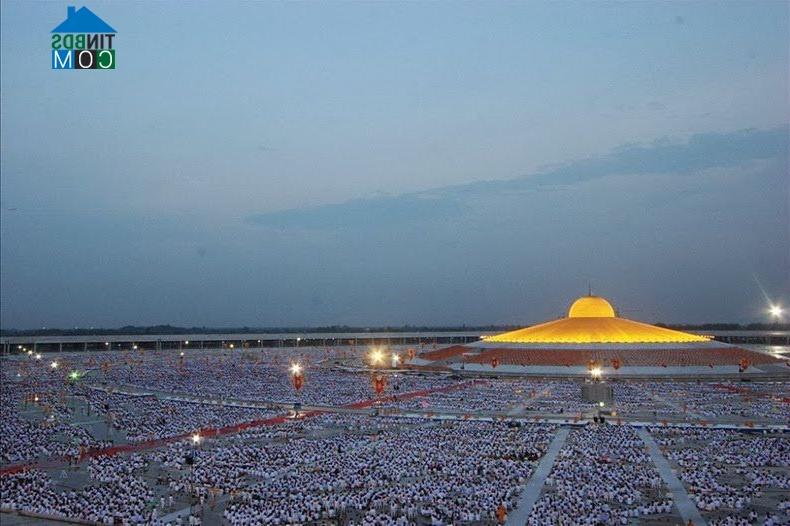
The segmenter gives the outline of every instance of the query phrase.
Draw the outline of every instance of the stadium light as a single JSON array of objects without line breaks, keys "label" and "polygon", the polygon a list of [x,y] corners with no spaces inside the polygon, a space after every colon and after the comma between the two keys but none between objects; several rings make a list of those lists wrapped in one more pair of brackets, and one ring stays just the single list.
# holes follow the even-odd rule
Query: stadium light
[{"label": "stadium light", "polygon": [[375,365],[383,363],[384,358],[384,353],[379,349],[373,349],[370,354],[369,357],[371,364]]},{"label": "stadium light", "polygon": [[784,310],[782,306],[777,304],[772,304],[769,308],[769,312],[772,317],[777,319],[781,318],[784,312]]}]

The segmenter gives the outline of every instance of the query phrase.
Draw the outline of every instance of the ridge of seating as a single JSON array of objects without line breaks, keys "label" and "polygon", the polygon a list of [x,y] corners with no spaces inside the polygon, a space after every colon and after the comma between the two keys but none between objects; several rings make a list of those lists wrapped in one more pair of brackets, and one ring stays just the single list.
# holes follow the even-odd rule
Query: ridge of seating
[{"label": "ridge of seating", "polygon": [[435,361],[439,361],[454,357],[470,351],[469,348],[459,345],[455,345],[449,347],[428,351],[420,353],[419,357],[426,360]]}]

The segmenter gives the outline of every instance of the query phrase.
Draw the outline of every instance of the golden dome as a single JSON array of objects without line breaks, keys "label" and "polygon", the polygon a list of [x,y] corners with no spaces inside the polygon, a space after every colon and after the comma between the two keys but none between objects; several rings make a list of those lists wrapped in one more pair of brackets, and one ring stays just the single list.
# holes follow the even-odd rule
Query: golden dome
[{"label": "golden dome", "polygon": [[612,318],[616,316],[614,309],[606,299],[598,296],[584,296],[573,302],[568,312],[568,318]]}]

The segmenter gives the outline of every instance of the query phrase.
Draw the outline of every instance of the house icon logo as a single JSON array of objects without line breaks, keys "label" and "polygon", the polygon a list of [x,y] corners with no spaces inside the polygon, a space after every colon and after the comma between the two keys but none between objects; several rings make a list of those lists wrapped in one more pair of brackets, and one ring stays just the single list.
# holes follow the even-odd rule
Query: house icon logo
[{"label": "house icon logo", "polygon": [[114,42],[117,31],[85,6],[77,9],[73,6],[68,6],[66,19],[51,31],[52,63],[52,69],[60,70],[65,69],[116,69]]}]

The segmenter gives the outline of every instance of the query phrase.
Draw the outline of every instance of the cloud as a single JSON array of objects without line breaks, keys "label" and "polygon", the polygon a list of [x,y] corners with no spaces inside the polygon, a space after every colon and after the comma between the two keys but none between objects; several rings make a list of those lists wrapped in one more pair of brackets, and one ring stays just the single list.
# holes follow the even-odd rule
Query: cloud
[{"label": "cloud", "polygon": [[297,208],[276,212],[252,215],[246,219],[253,224],[279,229],[291,228],[317,230],[408,224],[427,220],[450,219],[468,211],[470,199],[493,194],[559,190],[606,177],[666,174],[691,175],[706,170],[736,166],[757,160],[778,159],[786,166],[789,144],[787,126],[766,130],[748,129],[725,133],[707,133],[694,135],[684,142],[661,139],[649,144],[626,144],[603,156],[579,160],[548,168],[536,173],[507,180],[483,181],[434,189],[429,191],[351,200],[343,203]]},{"label": "cloud", "polygon": [[352,200],[344,203],[294,209],[278,212],[255,215],[249,218],[251,222],[275,228],[286,228],[295,227],[305,229],[343,229],[361,225],[370,226],[410,223],[427,219],[435,219],[441,217],[451,217],[458,212],[457,203],[449,201],[438,196],[432,197],[422,194],[404,194],[399,196]]}]

